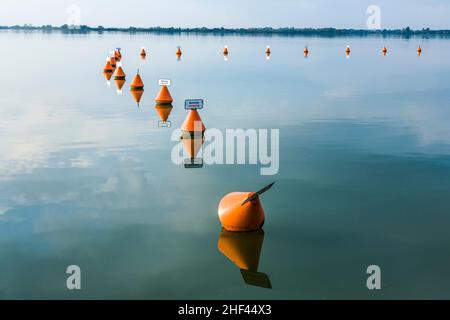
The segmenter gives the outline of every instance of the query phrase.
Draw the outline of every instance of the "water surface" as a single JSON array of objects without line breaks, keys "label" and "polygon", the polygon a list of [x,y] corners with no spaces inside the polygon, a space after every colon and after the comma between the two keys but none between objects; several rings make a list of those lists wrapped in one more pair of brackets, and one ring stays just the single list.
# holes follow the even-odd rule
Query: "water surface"
[{"label": "water surface", "polygon": [[[447,229],[450,224],[450,41],[435,39],[233,37],[106,34],[76,35],[0,32],[2,69],[0,124],[0,298],[34,298],[215,299],[450,298],[450,234]],[[216,165],[190,170],[173,164],[169,155],[175,143],[169,139],[173,129],[179,128],[186,115],[182,102],[189,98],[205,98],[205,108],[200,112],[207,128],[280,128],[280,172],[274,176],[261,176],[257,165]],[[262,198],[267,217],[258,270],[269,276],[273,289],[246,285],[238,268],[217,249],[221,228],[217,216],[218,202],[229,191],[253,191],[276,179],[276,186]],[[113,81],[108,87],[102,71],[107,53],[116,47],[122,47],[124,69],[128,76],[122,95],[117,95]],[[173,128],[160,128],[154,102],[159,78],[170,78],[174,101],[170,119]],[[138,107],[128,90],[128,83],[138,67],[147,87]],[[366,289],[366,267],[375,263],[382,268],[382,291],[373,292]],[[66,290],[66,268],[73,263],[82,268],[82,291]],[[147,61],[141,61],[137,53],[142,45],[148,50]],[[181,44],[184,53],[180,62],[175,57],[176,46]],[[220,53],[225,44],[231,49],[227,62]],[[272,46],[270,61],[263,55],[266,44]],[[353,48],[349,60],[344,53],[347,43]],[[303,58],[303,45],[309,45],[310,57]],[[420,58],[415,54],[418,44],[425,50]],[[380,53],[384,44],[390,50],[385,58]]]}]

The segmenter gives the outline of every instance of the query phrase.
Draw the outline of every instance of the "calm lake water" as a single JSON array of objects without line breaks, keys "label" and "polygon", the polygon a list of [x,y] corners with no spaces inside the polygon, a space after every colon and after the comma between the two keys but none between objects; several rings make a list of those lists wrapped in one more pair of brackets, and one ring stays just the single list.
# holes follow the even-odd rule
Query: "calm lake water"
[{"label": "calm lake water", "polygon": [[[175,299],[309,299],[450,298],[450,40],[429,39],[236,37],[105,34],[77,35],[1,32],[0,183],[0,298]],[[187,98],[205,98],[205,107],[200,113],[207,128],[276,128],[280,130],[280,171],[274,176],[261,176],[259,165],[206,165],[200,169],[188,169],[172,163],[170,153],[176,142],[169,140],[173,130],[180,127],[187,114],[183,107]],[[273,289],[246,285],[238,267],[217,249],[221,228],[217,215],[218,202],[231,191],[254,191],[275,180],[275,186],[261,198],[266,214],[263,244],[259,255],[262,236],[257,234],[255,251],[241,253],[237,245],[234,254],[255,254],[247,259],[259,260],[258,270],[269,276]],[[121,47],[127,80],[122,95],[118,95],[113,80],[109,87],[102,72],[106,55],[116,47]],[[171,128],[160,128],[154,102],[160,77],[172,79],[173,109],[170,115]],[[75,263],[82,269],[82,291],[69,291],[66,287],[66,267]],[[382,290],[376,292],[366,289],[366,268],[374,263],[382,269]],[[129,93],[129,83],[138,67],[146,86],[139,108]],[[148,53],[146,62],[139,59],[138,51],[144,45]],[[178,44],[185,52],[179,62],[174,54]],[[227,62],[221,53],[224,44],[231,48]],[[270,61],[263,55],[266,45],[272,46]],[[348,60],[343,52],[347,43],[353,50]],[[309,45],[310,57],[303,58],[303,46]],[[390,50],[385,58],[380,52],[384,44]],[[418,44],[424,49],[421,58],[415,53]]]}]

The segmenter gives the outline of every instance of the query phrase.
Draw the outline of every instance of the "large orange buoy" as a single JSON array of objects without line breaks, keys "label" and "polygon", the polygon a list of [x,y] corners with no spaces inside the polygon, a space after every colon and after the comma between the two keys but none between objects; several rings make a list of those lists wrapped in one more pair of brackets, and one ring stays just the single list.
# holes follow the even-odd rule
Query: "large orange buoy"
[{"label": "large orange buoy", "polygon": [[155,100],[157,104],[171,104],[173,101],[173,99],[171,95],[167,86],[166,85],[162,85],[161,88],[156,97]]},{"label": "large orange buoy", "polygon": [[345,51],[346,53],[350,53],[351,52],[350,47],[348,44]]},{"label": "large orange buoy", "polygon": [[104,67],[104,73],[108,73],[112,74],[114,71],[114,69],[111,64],[109,60],[109,58],[106,62],[105,66]]},{"label": "large orange buoy", "polygon": [[137,73],[132,80],[132,81],[130,84],[130,89],[131,91],[135,90],[139,91],[144,90],[144,84],[139,74],[139,70],[137,70]]},{"label": "large orange buoy", "polygon": [[304,54],[305,58],[307,58],[309,53],[309,50],[307,46],[305,46],[304,50]]},{"label": "large orange buoy", "polygon": [[228,46],[224,46],[223,53],[225,56],[229,54]]},{"label": "large orange buoy", "polygon": [[266,274],[258,272],[259,263],[264,239],[264,230],[259,230],[251,232],[232,232],[222,229],[218,242],[218,250],[236,265],[240,268],[242,276],[247,284],[266,288],[272,288],[269,277]]},{"label": "large orange buoy", "polygon": [[170,114],[173,108],[173,105],[171,104],[156,104],[155,108],[161,120],[159,121],[158,122],[158,126],[161,127],[169,127],[171,126],[171,122],[169,121],[168,120]]},{"label": "large orange buoy", "polygon": [[382,53],[385,57],[388,51],[386,47],[386,46],[382,49]]},{"label": "large orange buoy", "polygon": [[123,70],[121,63],[118,63],[118,66],[116,70],[115,69],[114,78],[116,80],[125,80],[126,76]]},{"label": "large orange buoy", "polygon": [[270,184],[257,192],[232,192],[223,197],[219,204],[218,210],[219,220],[224,228],[229,231],[254,231],[262,228],[265,220],[265,214],[259,199],[259,196],[270,189],[274,183]]}]

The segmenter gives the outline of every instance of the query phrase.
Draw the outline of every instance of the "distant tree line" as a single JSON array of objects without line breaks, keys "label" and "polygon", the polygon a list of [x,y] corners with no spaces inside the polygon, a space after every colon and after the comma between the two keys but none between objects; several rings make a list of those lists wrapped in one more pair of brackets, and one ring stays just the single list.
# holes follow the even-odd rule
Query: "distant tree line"
[{"label": "distant tree line", "polygon": [[358,29],[315,28],[274,28],[270,27],[252,28],[208,28],[204,27],[192,28],[158,27],[107,27],[101,26],[93,27],[85,25],[75,26],[70,26],[66,24],[61,26],[55,26],[49,25],[35,26],[28,24],[23,25],[7,26],[0,26],[0,30],[14,30],[31,31],[54,32],[59,32],[71,34],[78,34],[112,32],[137,33],[177,34],[202,34],[225,35],[260,35],[269,36],[273,35],[286,36],[310,36],[333,37],[357,36],[366,37],[370,36],[389,37],[400,37],[404,38],[415,37],[450,37],[450,30],[432,30],[429,28],[425,28],[418,30],[414,30],[409,27],[401,29],[382,29],[378,30]]}]

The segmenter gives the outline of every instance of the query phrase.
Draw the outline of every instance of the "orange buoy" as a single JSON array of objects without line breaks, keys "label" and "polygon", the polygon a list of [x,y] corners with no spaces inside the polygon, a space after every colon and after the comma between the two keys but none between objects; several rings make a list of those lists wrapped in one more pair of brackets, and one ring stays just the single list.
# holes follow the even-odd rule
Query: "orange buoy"
[{"label": "orange buoy", "polygon": [[228,46],[224,46],[223,53],[223,55],[227,56],[229,53]]},{"label": "orange buoy", "polygon": [[120,50],[120,48],[117,48],[114,52],[114,56],[116,61],[120,62],[122,56]]},{"label": "orange buoy", "polygon": [[173,99],[171,95],[167,86],[166,85],[162,85],[161,88],[156,97],[155,100],[157,104],[171,104],[173,101]]},{"label": "orange buoy", "polygon": [[417,50],[418,55],[420,56],[422,52],[422,49],[420,45]]},{"label": "orange buoy", "polygon": [[181,48],[179,45],[177,48],[176,54],[178,58],[178,61],[180,59],[182,54]]},{"label": "orange buoy", "polygon": [[137,73],[132,80],[132,81],[130,84],[130,89],[131,91],[136,90],[141,91],[139,90],[144,90],[144,84],[139,74],[139,70],[137,70]]},{"label": "orange buoy", "polygon": [[115,69],[114,78],[116,80],[125,80],[126,76],[123,70],[121,63],[118,63],[118,66],[116,70]]},{"label": "orange buoy", "polygon": [[115,70],[116,66],[116,60],[114,56],[110,56],[109,59],[111,65]]},{"label": "orange buoy", "polygon": [[182,136],[180,138],[182,142],[183,147],[188,156],[188,159],[186,159],[184,164],[185,168],[201,168],[203,165],[203,160],[200,158],[196,158],[198,153],[202,146],[204,142],[204,133],[206,128],[196,108],[192,108],[189,112],[186,118],[181,127]]},{"label": "orange buoy", "polygon": [[383,55],[386,56],[388,49],[387,51],[386,45],[382,50]]},{"label": "orange buoy", "polygon": [[114,68],[112,66],[110,60],[109,62],[109,58],[106,62],[106,63],[104,67],[104,73],[110,73],[112,74],[114,70]]},{"label": "orange buoy", "polygon": [[267,45],[265,51],[265,53],[270,55],[271,53],[270,47],[271,46]]},{"label": "orange buoy", "polygon": [[187,117],[183,123],[181,128],[182,132],[185,132],[192,136],[196,133],[200,132],[203,134],[206,129],[206,128],[197,110],[193,109],[194,110],[190,110]]},{"label": "orange buoy", "polygon": [[249,232],[231,232],[222,228],[217,245],[220,252],[237,266],[238,266],[244,279],[247,284],[266,288],[272,288],[271,283],[269,278],[266,274],[258,272],[259,263],[264,239],[264,231],[260,230]]},{"label": "orange buoy", "polygon": [[306,45],[304,49],[304,54],[305,58],[308,57],[309,51],[308,47]]},{"label": "orange buoy", "polygon": [[140,50],[140,54],[141,58],[145,58],[147,54],[145,49],[143,46]]},{"label": "orange buoy", "polygon": [[257,192],[233,192],[228,194],[221,199],[218,209],[219,220],[224,228],[229,231],[254,231],[262,228],[265,220],[265,214],[259,199],[259,196],[270,189],[274,183],[270,184]]},{"label": "orange buoy", "polygon": [[161,127],[169,127],[171,126],[171,122],[169,121],[168,120],[170,114],[173,108],[173,105],[171,104],[156,104],[155,108],[161,120],[159,121],[158,122],[158,126]]},{"label": "orange buoy", "polygon": [[144,91],[143,89],[139,90],[131,90],[130,92],[134,100],[137,104],[139,106],[141,99],[143,95]]},{"label": "orange buoy", "polygon": [[346,50],[345,52],[349,54],[351,52],[350,47],[351,46],[347,45]]}]

